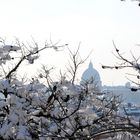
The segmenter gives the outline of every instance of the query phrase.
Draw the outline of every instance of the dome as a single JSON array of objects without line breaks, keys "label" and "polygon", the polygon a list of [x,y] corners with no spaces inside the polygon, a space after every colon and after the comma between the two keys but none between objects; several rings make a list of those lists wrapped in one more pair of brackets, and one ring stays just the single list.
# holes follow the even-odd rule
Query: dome
[{"label": "dome", "polygon": [[89,84],[93,86],[94,88],[95,89],[99,89],[97,90],[101,89],[101,83],[100,76],[97,70],[93,68],[93,66],[92,62],[90,62],[88,68],[84,71],[82,75],[80,84],[82,85],[86,85]]}]

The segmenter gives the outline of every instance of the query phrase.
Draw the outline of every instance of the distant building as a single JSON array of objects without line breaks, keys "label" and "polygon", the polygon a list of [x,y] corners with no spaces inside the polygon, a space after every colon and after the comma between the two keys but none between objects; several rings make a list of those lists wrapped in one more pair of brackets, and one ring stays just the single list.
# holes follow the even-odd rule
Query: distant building
[{"label": "distant building", "polygon": [[123,104],[127,104],[131,103],[131,104],[140,106],[140,101],[139,103],[140,95],[140,90],[135,90],[137,91],[131,90],[133,89],[130,83],[131,82],[127,82],[124,87],[123,85],[121,86],[106,86],[104,85],[103,87],[101,81],[100,76],[97,70],[93,68],[93,66],[92,62],[90,62],[88,68],[84,71],[82,75],[80,84],[83,86],[87,86],[89,90],[96,91],[100,91],[96,93],[103,93],[105,95],[112,95],[119,96],[121,101],[122,101]]},{"label": "distant building", "polygon": [[130,89],[132,88],[128,86],[131,86],[127,84],[124,86],[103,86],[102,88],[103,92],[107,94],[111,94],[117,96],[119,96],[122,102],[126,104],[130,103],[134,105],[139,105],[140,107],[140,101],[139,103],[140,95],[140,90],[135,91],[135,92]]},{"label": "distant building", "polygon": [[88,86],[93,89],[99,91],[101,90],[102,86],[100,76],[97,70],[93,68],[93,66],[92,62],[90,62],[88,68],[84,71],[82,75],[80,84],[84,86]]}]

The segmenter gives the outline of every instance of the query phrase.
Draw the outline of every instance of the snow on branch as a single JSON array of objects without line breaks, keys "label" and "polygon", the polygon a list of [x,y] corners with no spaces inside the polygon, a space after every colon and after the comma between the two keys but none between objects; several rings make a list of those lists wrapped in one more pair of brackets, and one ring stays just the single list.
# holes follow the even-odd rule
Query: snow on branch
[{"label": "snow on branch", "polygon": [[[73,80],[67,80],[67,77],[61,73],[61,80],[55,79],[54,81],[51,77],[51,72],[53,75],[53,67],[49,68],[43,65],[38,75],[34,77],[29,81],[25,82],[17,77],[17,69],[21,66],[22,62],[27,60],[30,64],[34,65],[34,61],[39,58],[38,54],[45,49],[52,48],[57,51],[62,47],[67,45],[59,45],[50,43],[52,45],[45,44],[45,47],[39,48],[37,43],[34,41],[35,47],[28,47],[23,43],[17,42],[18,45],[8,46],[10,45],[1,47],[1,57],[3,53],[7,53],[9,56],[4,59],[6,63],[2,63],[1,69],[6,71],[5,72],[4,76],[1,76],[0,81],[0,139],[13,140],[17,139],[22,140],[39,140],[62,139],[90,139],[99,137],[101,138],[105,135],[109,137],[109,133],[115,133],[119,131],[124,131],[135,132],[132,130],[139,131],[138,126],[126,117],[119,117],[118,110],[120,103],[119,97],[115,97],[109,96],[102,99],[98,97],[98,93],[93,90],[86,91],[86,89],[82,86],[74,84],[75,77],[77,73],[78,68],[88,57],[83,60],[80,58],[79,51],[79,46],[75,53],[72,53],[69,48],[70,58],[75,66],[71,65],[70,67],[71,73],[72,71]],[[6,69],[7,65],[5,64],[9,61],[12,63],[16,63],[14,67],[7,72]],[[11,60],[12,53],[20,55],[17,62]],[[6,50],[2,51],[2,48]]]}]

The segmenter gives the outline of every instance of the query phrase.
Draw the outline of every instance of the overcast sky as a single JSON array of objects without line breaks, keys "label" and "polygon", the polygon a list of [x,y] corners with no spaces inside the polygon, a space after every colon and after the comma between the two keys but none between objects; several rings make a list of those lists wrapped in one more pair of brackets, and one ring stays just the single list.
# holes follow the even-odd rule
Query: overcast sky
[{"label": "overcast sky", "polygon": [[[127,80],[124,74],[127,71],[121,71],[101,70],[101,64],[114,64],[114,62],[117,62],[112,53],[114,49],[113,47],[112,40],[114,40],[119,49],[129,55],[131,49],[133,51],[139,56],[140,48],[134,44],[140,44],[140,8],[137,4],[137,2],[130,2],[130,0],[126,2],[122,2],[119,0],[0,0],[0,36],[5,37],[10,40],[14,39],[14,37],[18,37],[21,40],[28,41],[31,39],[31,35],[38,42],[42,45],[41,43],[51,39],[54,43],[61,39],[60,44],[68,43],[71,50],[75,50],[81,41],[81,47],[80,49],[81,57],[85,58],[92,49],[93,51],[88,61],[83,65],[79,71],[79,76],[81,75],[85,68],[87,68],[89,61],[92,60],[94,68],[98,70],[100,74],[103,84],[112,85],[117,85],[124,84]],[[64,68],[67,62],[68,56],[65,51],[56,54],[53,50],[50,52],[42,58],[42,63],[44,62],[50,65],[55,65],[59,69]]]}]

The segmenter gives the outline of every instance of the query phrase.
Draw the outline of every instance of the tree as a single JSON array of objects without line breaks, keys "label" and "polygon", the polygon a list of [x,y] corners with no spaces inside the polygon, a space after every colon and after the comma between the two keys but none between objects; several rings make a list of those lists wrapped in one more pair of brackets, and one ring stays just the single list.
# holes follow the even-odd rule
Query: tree
[{"label": "tree", "polygon": [[[79,85],[74,84],[75,75],[77,71],[77,64],[79,65],[84,60],[77,61],[77,56],[79,49],[75,53],[71,53],[72,60],[76,66],[76,68],[74,64],[74,73],[72,79],[68,81],[66,76],[61,75],[60,81],[57,80],[53,81],[51,75],[53,68],[48,68],[47,66],[43,66],[39,74],[30,81],[25,81],[18,78],[17,70],[25,60],[31,65],[33,65],[35,60],[39,58],[39,54],[40,52],[50,48],[57,50],[61,47],[63,47],[66,45],[49,44],[45,44],[44,48],[39,48],[38,44],[35,41],[33,47],[28,47],[23,43],[21,43],[17,40],[15,45],[6,45],[5,41],[2,40],[0,50],[1,75],[0,84],[0,91],[2,95],[0,101],[0,139],[13,140],[17,139],[18,140],[42,140],[65,139],[73,140],[76,139],[96,139],[104,137],[108,137],[111,135],[116,135],[117,132],[124,131],[136,132],[138,128],[134,127],[132,123],[129,123],[128,119],[124,116],[119,116],[117,109],[120,103],[119,97],[109,96],[103,98],[99,98],[95,91],[90,90],[87,92],[85,88],[84,88]],[[11,68],[8,66],[12,63],[16,64]],[[19,56],[16,61],[16,56]],[[71,68],[73,71],[73,65]]]},{"label": "tree", "polygon": [[[129,58],[131,57],[127,58],[122,54],[124,53],[121,53],[120,49],[118,49],[113,40],[113,45],[115,49],[116,54],[114,54],[118,61],[115,65],[111,66],[106,65],[102,65],[102,68],[105,69],[114,69],[118,70],[120,69],[129,68],[133,69],[136,73],[137,74],[129,74],[131,73],[127,74],[130,76],[130,75],[135,77],[138,81],[131,80],[130,78],[126,78],[130,81],[129,84],[128,88],[132,89],[131,90],[131,91],[136,92],[138,90],[140,90],[140,86],[139,82],[140,76],[140,61],[139,63],[140,57],[137,57],[131,52],[132,59]],[[130,124],[133,126],[133,129],[137,129],[137,131],[139,130],[140,126],[139,124],[138,126],[138,120],[134,121],[132,117],[131,118],[124,107],[124,111],[126,116],[129,123]],[[138,86],[132,87],[130,86],[130,82],[134,83],[136,85]]]},{"label": "tree", "polygon": [[[139,2],[138,5],[139,7],[140,5],[140,0],[132,0],[130,1],[135,1]],[[120,0],[123,1],[127,1],[125,0]]]},{"label": "tree", "polygon": [[84,59],[81,59],[79,52],[80,46],[81,43],[79,43],[77,50],[74,52],[72,52],[68,47],[69,53],[69,55],[70,59],[69,64],[67,68],[67,70],[70,74],[72,78],[71,77],[72,84],[74,84],[77,72],[78,69],[80,65],[82,65],[89,57],[91,53],[90,51],[89,55]]},{"label": "tree", "polygon": [[105,69],[107,68],[112,69],[117,69],[115,70],[126,68],[130,68],[135,69],[133,70],[137,73],[135,74],[129,74],[131,73],[127,74],[133,76],[139,81],[134,81],[129,78],[127,78],[129,81],[137,85],[137,88],[132,87],[131,89],[132,91],[136,91],[140,89],[139,86],[140,86],[139,82],[140,76],[140,64],[139,60],[140,62],[140,57],[136,58],[134,54],[131,52],[132,60],[130,59],[129,61],[129,58],[125,58],[118,48],[117,47],[114,42],[113,40],[113,45],[115,49],[116,55],[114,56],[118,59],[119,63],[115,64],[114,66],[110,66],[102,65],[102,68]]}]

